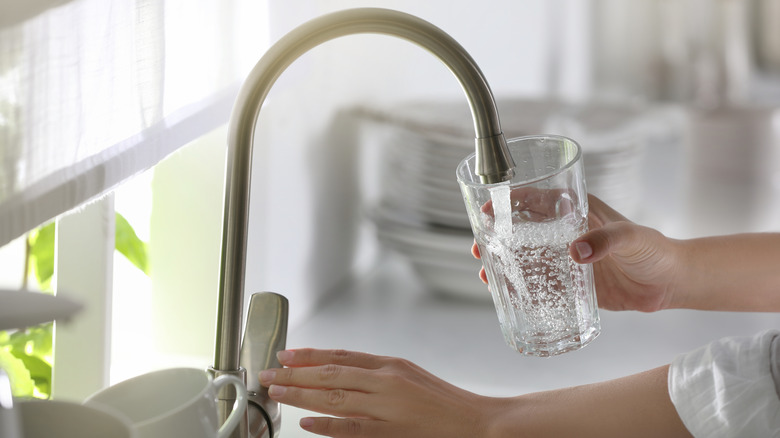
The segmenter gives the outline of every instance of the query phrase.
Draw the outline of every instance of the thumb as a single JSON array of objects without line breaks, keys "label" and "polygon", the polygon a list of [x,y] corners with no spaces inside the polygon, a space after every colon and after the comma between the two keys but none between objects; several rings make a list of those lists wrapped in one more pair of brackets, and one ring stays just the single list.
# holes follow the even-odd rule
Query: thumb
[{"label": "thumb", "polygon": [[571,256],[576,263],[594,263],[604,258],[610,254],[631,248],[641,243],[641,227],[633,223],[625,221],[610,223],[595,230],[589,231],[573,241],[569,249]]}]

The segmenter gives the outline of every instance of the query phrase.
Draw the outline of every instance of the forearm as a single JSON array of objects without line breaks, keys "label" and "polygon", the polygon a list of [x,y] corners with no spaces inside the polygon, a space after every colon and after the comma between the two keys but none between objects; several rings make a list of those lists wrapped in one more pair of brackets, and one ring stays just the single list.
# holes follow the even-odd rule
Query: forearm
[{"label": "forearm", "polygon": [[670,307],[706,310],[739,311],[780,311],[780,233],[755,233],[693,239],[679,242],[681,253],[678,275],[679,280]]},{"label": "forearm", "polygon": [[668,365],[653,370],[614,380],[594,384],[532,394],[506,400],[494,423],[490,437],[551,437],[568,436],[608,438],[613,437],[691,437],[681,421],[669,397],[667,380]]}]

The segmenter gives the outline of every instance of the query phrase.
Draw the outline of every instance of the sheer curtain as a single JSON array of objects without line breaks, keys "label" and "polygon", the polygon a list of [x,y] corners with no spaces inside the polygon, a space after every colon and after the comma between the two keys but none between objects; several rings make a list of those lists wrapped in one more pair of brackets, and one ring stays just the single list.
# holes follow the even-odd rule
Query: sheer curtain
[{"label": "sheer curtain", "polygon": [[52,0],[48,7],[42,0],[25,4],[3,0],[0,26],[0,247],[29,230],[108,191],[126,179],[149,168],[181,146],[226,122],[242,79],[267,47],[266,3],[247,0]]}]

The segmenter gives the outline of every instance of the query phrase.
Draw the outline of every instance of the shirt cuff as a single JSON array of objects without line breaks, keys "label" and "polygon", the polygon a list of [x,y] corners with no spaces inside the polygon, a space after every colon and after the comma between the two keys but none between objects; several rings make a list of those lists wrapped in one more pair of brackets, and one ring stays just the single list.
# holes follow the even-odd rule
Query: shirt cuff
[{"label": "shirt cuff", "polygon": [[780,401],[771,369],[778,366],[774,361],[780,359],[774,351],[773,342],[780,332],[771,329],[753,336],[725,338],[675,358],[670,367],[668,381],[670,398],[685,426],[696,437],[722,438],[729,437],[780,437]]}]

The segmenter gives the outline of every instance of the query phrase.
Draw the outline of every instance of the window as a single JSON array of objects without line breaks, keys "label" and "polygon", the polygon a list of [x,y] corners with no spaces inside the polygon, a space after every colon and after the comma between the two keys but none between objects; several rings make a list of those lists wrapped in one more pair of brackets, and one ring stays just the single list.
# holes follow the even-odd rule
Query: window
[{"label": "window", "polygon": [[[120,184],[146,171],[181,147],[223,125],[228,121],[232,104],[244,76],[267,47],[266,3],[248,0],[77,0],[52,2],[52,7],[28,11],[22,3],[4,7],[0,27],[0,227],[0,244],[5,254],[17,252],[26,232],[56,218],[59,230],[56,288],[80,294],[90,307],[72,324],[58,331],[57,343],[73,354],[58,354],[54,380],[79,383],[59,390],[61,397],[79,398],[107,384],[111,317],[105,310],[110,309],[113,242],[113,213],[124,201],[123,189],[115,197],[112,193]],[[4,265],[2,280],[13,288],[13,265]],[[67,347],[70,342],[82,347],[74,350]],[[68,329],[75,336],[68,342]]]}]

